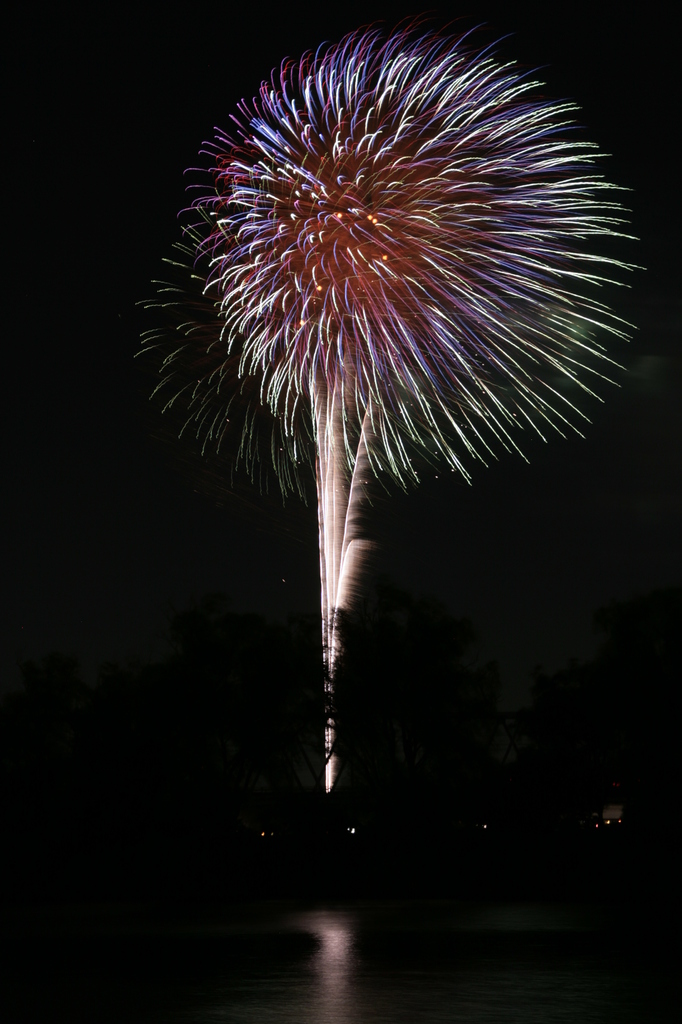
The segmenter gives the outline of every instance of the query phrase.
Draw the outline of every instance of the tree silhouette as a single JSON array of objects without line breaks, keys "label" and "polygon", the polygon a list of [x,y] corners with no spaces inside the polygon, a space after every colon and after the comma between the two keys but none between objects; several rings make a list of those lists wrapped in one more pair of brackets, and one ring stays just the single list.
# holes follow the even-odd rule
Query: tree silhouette
[{"label": "tree silhouette", "polygon": [[600,815],[606,802],[624,803],[623,821],[633,828],[644,829],[654,821],[658,830],[667,828],[675,798],[677,730],[677,686],[682,654],[682,589],[661,590],[623,602],[616,602],[594,613],[595,626],[604,638],[594,659],[582,664],[573,661],[567,668],[551,675],[537,671],[532,691],[532,707],[524,716],[524,729],[530,745],[522,752],[515,772],[527,818],[549,825],[561,820],[574,824]]},{"label": "tree silhouette", "polygon": [[415,598],[384,581],[377,588],[376,601],[356,616],[344,618],[333,713],[338,735],[338,750],[355,785],[365,789],[375,803],[389,805],[410,817],[420,816],[429,803],[429,812],[443,817],[463,815],[473,786],[486,774],[490,761],[484,740],[488,730],[480,717],[494,708],[498,690],[496,666],[476,667],[471,652],[476,637],[469,621],[454,619],[440,603],[426,598]]},{"label": "tree silhouette", "polygon": [[28,661],[21,664],[22,690],[5,696],[0,723],[0,737],[2,793],[6,821],[16,829],[32,828],[39,822],[45,827],[55,827],[65,816],[71,818],[70,795],[72,781],[74,748],[80,720],[92,695],[81,679],[78,662],[74,657],[53,652],[38,662]]}]

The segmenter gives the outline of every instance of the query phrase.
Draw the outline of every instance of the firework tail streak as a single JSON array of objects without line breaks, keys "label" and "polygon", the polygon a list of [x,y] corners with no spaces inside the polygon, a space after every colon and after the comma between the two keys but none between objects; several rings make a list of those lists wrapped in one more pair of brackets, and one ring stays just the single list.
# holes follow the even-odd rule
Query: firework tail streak
[{"label": "firework tail streak", "polygon": [[[210,185],[199,189],[185,237],[186,268],[200,284],[200,295],[173,334],[156,328],[144,341],[164,354],[159,388],[185,404],[187,424],[205,446],[223,447],[238,432],[237,451],[251,472],[258,458],[271,462],[283,491],[301,489],[300,467],[307,462],[315,468],[319,519],[323,638],[327,695],[331,697],[339,644],[337,612],[352,605],[366,553],[358,512],[369,476],[393,478],[401,487],[417,481],[420,461],[443,462],[470,479],[465,462],[493,455],[497,446],[517,450],[518,429],[564,432],[586,418],[572,401],[577,390],[589,394],[610,363],[602,341],[628,338],[628,328],[596,296],[627,265],[599,250],[597,243],[610,236],[624,237],[625,213],[595,165],[599,152],[575,129],[573,104],[544,100],[532,76],[476,47],[470,35],[451,39],[412,25],[385,37],[379,30],[362,30],[280,69],[233,118],[233,138],[219,131],[210,147]],[[328,711],[325,741],[326,790],[335,785],[334,719]],[[183,296],[154,304],[183,307]],[[208,310],[198,331],[196,308]],[[261,443],[265,420],[271,443]]]}]

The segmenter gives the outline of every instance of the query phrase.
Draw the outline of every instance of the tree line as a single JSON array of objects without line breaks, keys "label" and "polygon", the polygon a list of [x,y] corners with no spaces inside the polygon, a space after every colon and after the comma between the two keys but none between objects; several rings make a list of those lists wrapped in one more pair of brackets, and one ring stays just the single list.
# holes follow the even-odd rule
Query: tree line
[{"label": "tree line", "polygon": [[[102,665],[95,686],[85,685],[75,657],[57,653],[21,665],[22,686],[0,704],[0,795],[3,826],[19,861],[59,858],[59,851],[118,851],[123,860],[144,850],[223,849],[252,843],[256,837],[344,834],[352,827],[366,835],[404,832],[448,836],[484,827],[499,831],[551,832],[590,828],[603,823],[606,806],[622,807],[621,826],[636,831],[668,829],[676,799],[677,686],[681,659],[682,589],[671,589],[607,607],[594,616],[602,639],[595,658],[551,674],[535,671],[531,704],[517,715],[516,757],[502,763],[492,745],[500,688],[497,667],[476,663],[474,628],[434,600],[414,597],[385,582],[378,586],[375,600],[344,622],[332,704],[325,706],[318,622],[300,617],[284,625],[232,610],[224,596],[211,596],[169,618],[167,655],[157,662],[138,666]],[[340,778],[330,798],[321,792],[323,726],[328,715],[335,719]]]}]

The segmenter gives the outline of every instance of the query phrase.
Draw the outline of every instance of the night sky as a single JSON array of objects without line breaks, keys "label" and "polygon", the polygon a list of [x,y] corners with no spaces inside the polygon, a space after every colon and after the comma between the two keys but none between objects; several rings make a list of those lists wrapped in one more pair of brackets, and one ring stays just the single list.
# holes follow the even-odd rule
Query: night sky
[{"label": "night sky", "polygon": [[[9,270],[3,353],[8,362],[2,438],[5,462],[0,690],[19,685],[17,662],[56,650],[76,653],[93,684],[98,663],[147,658],[160,654],[168,613],[212,591],[227,592],[234,608],[282,618],[319,609],[318,557],[315,510],[249,495],[208,495],[200,475],[155,442],[149,380],[133,357],[147,321],[137,302],[153,295],[152,283],[178,234],[176,215],[185,202],[183,170],[196,164],[199,147],[285,55],[293,56],[375,19],[393,23],[419,6],[371,3],[282,5],[275,15],[259,4],[185,4],[178,13],[93,4],[89,14],[30,14],[11,24],[7,46],[10,69],[6,254]],[[454,614],[471,617],[480,635],[479,658],[499,660],[504,688],[502,707],[514,708],[526,700],[531,669],[539,662],[550,670],[593,651],[592,611],[606,603],[682,582],[680,540],[682,430],[678,219],[676,30],[642,7],[641,21],[625,21],[621,4],[468,4],[431,7],[436,27],[463,16],[462,27],[487,22],[487,39],[506,36],[499,52],[540,70],[550,96],[577,100],[588,135],[612,156],[602,164],[608,177],[632,190],[633,232],[640,238],[624,255],[647,270],[630,275],[631,290],[614,292],[611,304],[638,328],[630,345],[611,350],[627,369],[601,391],[606,403],[582,404],[592,421],[584,439],[525,440],[529,465],[511,454],[474,470],[471,488],[448,471],[427,473],[419,490],[376,500],[370,532],[380,541],[375,567],[407,589],[440,597]]]}]

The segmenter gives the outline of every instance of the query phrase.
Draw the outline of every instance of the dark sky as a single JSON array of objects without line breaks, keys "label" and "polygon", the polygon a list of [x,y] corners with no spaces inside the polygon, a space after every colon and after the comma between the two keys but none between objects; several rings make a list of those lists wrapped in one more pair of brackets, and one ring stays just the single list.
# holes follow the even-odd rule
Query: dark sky
[{"label": "dark sky", "polygon": [[[150,282],[177,236],[176,214],[184,202],[183,174],[202,144],[279,61],[375,19],[395,20],[420,8],[392,3],[310,4],[304,2],[271,12],[259,4],[185,4],[179,10],[93,5],[90,14],[30,14],[10,25],[9,169],[6,259],[11,260],[3,352],[8,362],[2,440],[5,463],[0,690],[18,685],[17,661],[57,649],[77,653],[90,683],[100,662],[158,655],[168,611],[212,591],[226,591],[236,608],[278,617],[319,608],[317,537],[314,511],[293,505],[282,511],[272,502],[228,500],[221,507],[149,439],[148,382],[133,359],[144,317],[136,302],[153,294]],[[470,4],[432,7],[436,26],[464,16],[463,27],[487,22],[489,38],[507,36],[500,51],[542,71],[549,95],[577,99],[590,136],[613,156],[603,164],[608,177],[632,189],[633,229],[640,239],[627,255],[648,270],[632,275],[632,290],[614,295],[620,313],[639,328],[632,343],[615,354],[628,369],[587,411],[593,421],[584,440],[526,443],[530,465],[511,455],[475,470],[472,488],[447,473],[428,475],[419,491],[376,502],[372,530],[381,542],[376,565],[407,589],[437,595],[457,614],[471,617],[481,637],[480,657],[500,661],[508,708],[525,701],[530,669],[539,662],[550,670],[593,649],[592,611],[607,602],[682,582],[680,550],[682,355],[680,349],[678,145],[674,29],[642,8],[637,22],[624,20],[622,4]]]}]

